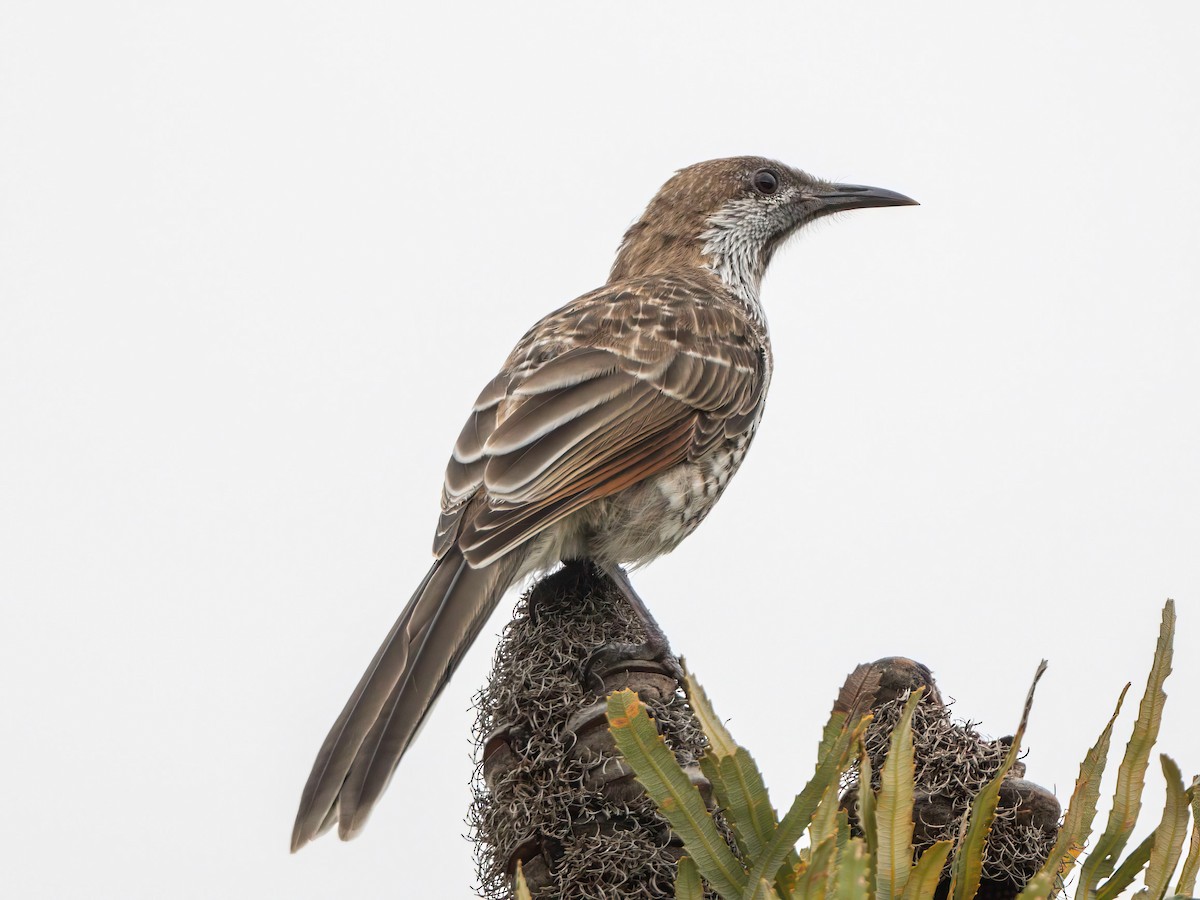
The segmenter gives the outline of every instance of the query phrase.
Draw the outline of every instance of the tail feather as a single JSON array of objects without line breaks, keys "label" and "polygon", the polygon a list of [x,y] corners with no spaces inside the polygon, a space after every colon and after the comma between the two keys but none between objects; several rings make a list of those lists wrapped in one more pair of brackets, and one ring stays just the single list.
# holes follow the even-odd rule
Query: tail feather
[{"label": "tail feather", "polygon": [[511,560],[478,569],[471,569],[457,548],[453,548],[432,566],[384,641],[324,741],[303,792],[292,835],[293,853],[337,821],[342,839],[353,837],[360,829],[451,674],[512,580],[504,576],[514,570]]}]

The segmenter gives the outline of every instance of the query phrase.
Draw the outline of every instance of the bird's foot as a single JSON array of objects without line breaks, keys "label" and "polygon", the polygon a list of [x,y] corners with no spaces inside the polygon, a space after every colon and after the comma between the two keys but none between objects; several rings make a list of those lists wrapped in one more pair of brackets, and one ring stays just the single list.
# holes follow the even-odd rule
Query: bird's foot
[{"label": "bird's foot", "polygon": [[639,643],[612,642],[599,647],[588,658],[582,666],[582,683],[589,688],[594,688],[597,694],[605,694],[607,689],[606,681],[609,676],[622,671],[633,672],[649,671],[665,674],[675,679],[681,686],[684,682],[684,672],[678,657],[674,655],[669,646],[653,642]]}]

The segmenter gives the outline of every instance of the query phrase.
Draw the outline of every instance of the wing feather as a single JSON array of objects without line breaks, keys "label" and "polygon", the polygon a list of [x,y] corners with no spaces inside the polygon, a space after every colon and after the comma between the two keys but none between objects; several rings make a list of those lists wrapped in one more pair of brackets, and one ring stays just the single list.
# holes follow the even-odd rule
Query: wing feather
[{"label": "wing feather", "polygon": [[755,422],[769,378],[769,350],[764,329],[736,307],[714,295],[711,284],[675,277],[664,277],[614,285],[578,300],[543,320],[528,333],[477,402],[448,465],[435,552],[442,554],[456,542],[472,567],[486,565],[587,504],[617,492],[705,452],[717,440],[746,432]]},{"label": "wing feather", "polygon": [[532,395],[491,432],[484,447],[486,454],[495,458],[533,444],[556,429],[630,390],[636,380],[624,372],[615,372]]},{"label": "wing feather", "polygon": [[582,347],[548,360],[524,377],[513,392],[519,395],[535,394],[567,387],[614,372],[622,368],[620,356],[608,350],[595,347]]},{"label": "wing feather", "polygon": [[562,456],[569,451],[582,449],[582,445],[593,443],[596,436],[606,433],[634,411],[643,397],[643,392],[634,390],[636,383],[630,378],[629,389],[605,403],[594,407],[550,432],[524,444],[514,446],[505,454],[490,456],[484,471],[484,484],[490,497],[501,500],[530,500],[540,477],[550,468],[562,465]]},{"label": "wing feather", "polygon": [[515,508],[488,507],[468,522],[459,540],[474,565],[481,566],[499,558],[537,533],[561,520],[591,502],[619,491],[686,459],[692,440],[689,428],[680,423],[674,432],[659,435],[604,467],[592,473],[582,482],[555,496],[548,497],[537,504],[524,504]]}]

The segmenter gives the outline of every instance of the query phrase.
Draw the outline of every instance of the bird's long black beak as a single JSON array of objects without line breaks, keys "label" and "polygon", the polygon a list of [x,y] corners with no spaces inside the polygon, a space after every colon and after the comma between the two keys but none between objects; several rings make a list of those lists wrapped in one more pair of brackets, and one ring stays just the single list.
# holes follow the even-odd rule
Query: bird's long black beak
[{"label": "bird's long black beak", "polygon": [[831,191],[820,193],[820,198],[830,212],[852,209],[878,207],[912,205],[920,205],[917,201],[894,191],[870,186],[840,183],[831,185]]}]

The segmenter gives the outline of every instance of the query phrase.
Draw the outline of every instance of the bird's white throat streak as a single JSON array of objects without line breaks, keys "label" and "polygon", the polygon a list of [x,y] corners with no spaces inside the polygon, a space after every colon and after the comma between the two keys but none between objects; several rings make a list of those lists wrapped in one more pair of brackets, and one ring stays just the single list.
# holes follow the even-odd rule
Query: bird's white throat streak
[{"label": "bird's white throat streak", "polygon": [[750,197],[731,201],[707,219],[709,227],[699,236],[704,243],[702,253],[710,259],[709,266],[735,295],[744,302],[756,321],[765,326],[765,315],[759,299],[760,286],[766,267],[763,248],[777,227],[767,209]]}]

